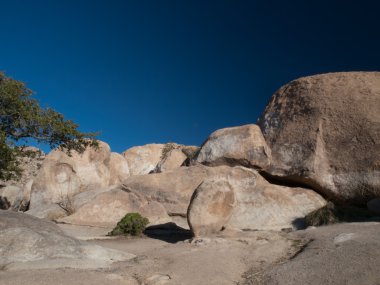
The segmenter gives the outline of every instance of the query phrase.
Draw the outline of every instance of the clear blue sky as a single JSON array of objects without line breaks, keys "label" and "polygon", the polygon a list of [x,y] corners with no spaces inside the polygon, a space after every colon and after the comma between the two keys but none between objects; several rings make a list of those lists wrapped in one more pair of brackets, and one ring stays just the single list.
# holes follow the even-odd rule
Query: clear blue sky
[{"label": "clear blue sky", "polygon": [[378,1],[293,1],[230,1],[156,0],[152,1],[80,0],[70,1],[0,0],[0,69],[13,78],[26,82],[42,105],[51,107],[80,124],[81,131],[101,131],[100,139],[109,143],[114,151],[120,152],[132,146],[155,142],[174,142],[199,145],[213,131],[220,128],[256,122],[273,92],[287,82],[298,77],[325,72],[360,70],[380,70],[380,22]]}]

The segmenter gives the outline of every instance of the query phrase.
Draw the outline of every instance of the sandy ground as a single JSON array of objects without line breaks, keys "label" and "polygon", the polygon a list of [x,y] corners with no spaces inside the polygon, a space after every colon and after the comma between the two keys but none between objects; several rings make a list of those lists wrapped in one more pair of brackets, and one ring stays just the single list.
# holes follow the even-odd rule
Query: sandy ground
[{"label": "sandy ground", "polygon": [[110,238],[105,236],[109,229],[60,225],[66,233],[90,243],[135,254],[137,257],[131,261],[114,263],[108,268],[85,270],[64,268],[58,269],[25,270],[11,271],[0,271],[0,284],[21,285],[29,284],[34,285],[55,284],[70,285],[89,284],[96,285],[105,284],[158,285],[163,284],[180,285],[195,284],[203,285],[221,284],[236,284],[240,285],[265,284],[380,284],[380,239],[380,223],[358,223],[356,224],[344,224],[288,233],[282,232],[265,232],[257,231],[236,233],[232,232],[225,232],[220,236],[195,240],[191,241],[188,231],[155,231],[141,238]]},{"label": "sandy ground", "polygon": [[266,232],[244,232],[237,235],[232,232],[216,237],[191,241],[189,233],[184,231],[174,232],[156,231],[142,238],[108,238],[104,236],[110,229],[59,225],[65,232],[90,243],[135,254],[137,256],[133,261],[115,263],[108,268],[93,270],[81,270],[65,268],[61,269],[55,269],[4,271],[0,272],[0,284],[32,284],[68,284],[73,285],[78,284],[144,284],[148,285],[157,284],[238,284],[244,281],[243,275],[254,267],[258,270],[270,265],[285,257],[293,255],[297,248],[291,238],[286,237],[286,233]]}]

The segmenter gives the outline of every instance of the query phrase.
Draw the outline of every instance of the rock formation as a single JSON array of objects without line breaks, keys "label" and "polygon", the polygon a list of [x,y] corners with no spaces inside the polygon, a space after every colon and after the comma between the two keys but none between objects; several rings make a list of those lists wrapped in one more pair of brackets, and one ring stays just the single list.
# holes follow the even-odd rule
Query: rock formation
[{"label": "rock formation", "polygon": [[89,200],[80,207],[70,216],[59,219],[58,221],[71,224],[113,228],[126,213],[137,212],[149,219],[150,225],[164,224],[172,221],[167,214],[165,208],[159,203],[155,201],[149,201],[141,194],[128,192],[119,187],[96,195],[93,199]]},{"label": "rock formation", "polygon": [[186,167],[182,167],[178,169],[161,173],[154,173],[147,175],[132,176],[126,179],[123,183],[123,187],[129,191],[134,193],[138,193],[144,195],[149,199],[160,203],[166,208],[168,215],[178,215],[186,217],[186,212],[192,195],[194,191],[208,175],[209,171],[209,168],[199,165],[198,166]]},{"label": "rock formation", "polygon": [[128,163],[131,176],[132,175],[140,175],[147,174],[154,170],[159,162],[161,161],[162,154],[165,144],[148,144],[146,145],[133,147],[129,149],[122,153]]},{"label": "rock formation", "polygon": [[266,171],[271,175],[285,181],[292,181],[299,184],[308,185],[335,202],[361,204],[372,198],[380,196],[380,72],[350,72],[324,74],[297,79],[282,87],[275,93],[258,122],[272,154],[271,167]]},{"label": "rock formation", "polygon": [[154,172],[158,173],[176,169],[180,167],[185,161],[188,158],[184,152],[182,151],[181,146],[173,143],[169,144],[166,144],[163,150],[160,162],[157,165],[154,171]]},{"label": "rock formation", "polygon": [[197,162],[212,166],[223,165],[240,165],[253,168],[266,169],[270,163],[270,150],[266,144],[266,143],[260,129],[257,125],[252,124],[243,126],[221,129],[216,131],[211,134],[202,146],[196,159]]},{"label": "rock formation", "polygon": [[314,210],[321,208],[325,205],[325,200],[319,195],[312,190],[300,188],[292,188],[270,184],[254,170],[241,167],[232,167],[221,166],[212,168],[211,174],[204,181],[195,191],[188,209],[188,221],[194,235],[197,236],[205,236],[217,233],[225,228],[239,230],[280,230],[286,228],[297,228],[297,222],[307,214]]},{"label": "rock formation", "polygon": [[0,189],[0,209],[4,210],[9,209],[15,210],[16,211],[20,208],[23,198],[23,189],[17,186],[12,185],[8,185],[1,188]]},{"label": "rock formation", "polygon": [[55,268],[62,267],[85,268],[92,268],[107,267],[112,263],[118,261],[129,260],[135,257],[133,254],[105,248],[99,246],[87,244],[66,235],[54,223],[36,218],[26,214],[7,211],[0,211],[0,222],[1,226],[0,237],[0,267],[7,270],[26,269]]}]

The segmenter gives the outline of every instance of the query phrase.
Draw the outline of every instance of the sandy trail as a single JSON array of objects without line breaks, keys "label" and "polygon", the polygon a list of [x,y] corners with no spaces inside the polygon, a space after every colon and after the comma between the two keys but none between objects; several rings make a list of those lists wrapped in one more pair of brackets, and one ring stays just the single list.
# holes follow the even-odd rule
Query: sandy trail
[{"label": "sandy trail", "polygon": [[150,234],[150,237],[134,238],[114,238],[108,239],[104,237],[109,229],[59,225],[65,232],[90,243],[135,254],[137,256],[133,261],[113,263],[109,268],[90,270],[82,270],[65,268],[59,269],[51,269],[8,271],[0,271],[0,284],[22,285],[27,284],[35,285],[40,284],[68,284],[72,285],[87,284],[132,284],[144,284],[148,285],[159,284],[238,284],[245,280],[241,277],[250,269],[255,268],[259,270],[293,253],[296,249],[292,240],[287,237],[285,233],[267,232],[243,232],[238,236],[233,233],[226,233],[222,236],[198,240],[190,242],[188,233],[182,232],[166,234],[162,231],[158,234]]}]

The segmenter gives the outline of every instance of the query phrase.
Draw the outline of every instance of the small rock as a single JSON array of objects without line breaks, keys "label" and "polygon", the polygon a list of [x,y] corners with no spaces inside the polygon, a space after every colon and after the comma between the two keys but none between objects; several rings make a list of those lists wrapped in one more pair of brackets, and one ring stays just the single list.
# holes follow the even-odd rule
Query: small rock
[{"label": "small rock", "polygon": [[154,275],[149,277],[145,279],[143,285],[160,285],[167,284],[171,278],[169,275],[161,274],[156,274]]},{"label": "small rock", "polygon": [[341,234],[340,234],[334,238],[334,243],[337,244],[345,242],[353,239],[355,235],[354,233],[343,233]]}]

